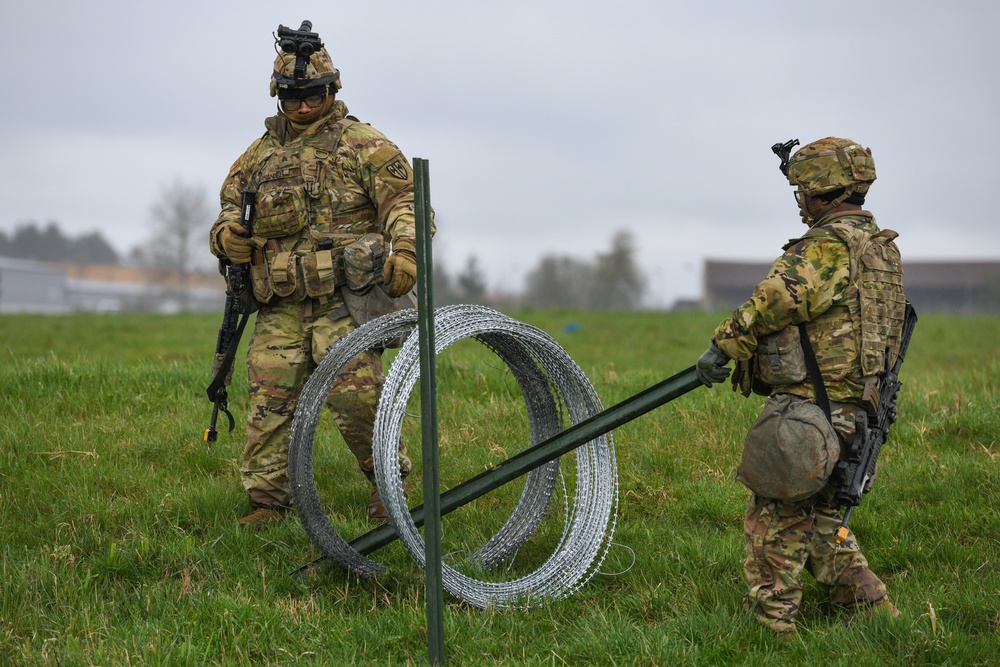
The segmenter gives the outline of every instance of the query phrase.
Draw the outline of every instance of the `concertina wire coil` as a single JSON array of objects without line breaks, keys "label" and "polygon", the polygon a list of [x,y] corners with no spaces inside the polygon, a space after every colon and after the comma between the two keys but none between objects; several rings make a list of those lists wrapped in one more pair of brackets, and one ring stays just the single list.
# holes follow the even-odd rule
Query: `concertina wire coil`
[{"label": "concertina wire coil", "polygon": [[[288,468],[295,500],[306,533],[327,558],[360,575],[371,576],[383,570],[382,566],[353,549],[339,534],[322,507],[314,478],[312,455],[317,424],[328,394],[339,372],[358,354],[400,338],[406,338],[385,378],[373,431],[375,481],[390,520],[401,541],[422,568],[425,564],[424,542],[409,513],[399,472],[398,449],[407,400],[419,377],[419,337],[410,335],[418,323],[416,310],[402,310],[374,319],[333,343],[303,389],[293,421]],[[618,481],[613,440],[608,432],[575,449],[577,475],[572,502],[566,498],[562,533],[550,557],[536,571],[509,581],[491,582],[474,579],[442,563],[442,585],[455,597],[475,607],[521,608],[571,595],[597,573],[610,547],[617,519]],[[566,417],[574,425],[604,409],[588,377],[553,338],[539,329],[482,306],[458,305],[439,308],[434,313],[435,355],[462,339],[475,338],[505,362],[521,390],[528,414],[531,446],[560,433]],[[511,557],[532,534],[545,515],[560,475],[558,458],[529,472],[521,496],[507,521],[471,558],[487,570]]]}]

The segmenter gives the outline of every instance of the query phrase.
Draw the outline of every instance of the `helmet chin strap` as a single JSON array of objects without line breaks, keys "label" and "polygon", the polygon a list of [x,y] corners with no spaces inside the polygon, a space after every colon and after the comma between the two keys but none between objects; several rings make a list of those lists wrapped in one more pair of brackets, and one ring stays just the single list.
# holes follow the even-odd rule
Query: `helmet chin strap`
[{"label": "helmet chin strap", "polygon": [[813,217],[806,210],[805,220],[806,224],[811,228],[818,222],[843,203],[854,194],[854,189],[851,187],[845,189],[844,193],[833,200],[821,211]]}]

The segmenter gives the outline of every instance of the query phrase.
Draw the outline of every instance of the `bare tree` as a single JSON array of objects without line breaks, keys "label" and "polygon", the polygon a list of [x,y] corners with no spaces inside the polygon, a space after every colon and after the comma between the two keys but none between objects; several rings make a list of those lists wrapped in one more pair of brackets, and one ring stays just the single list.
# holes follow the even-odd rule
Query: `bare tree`
[{"label": "bare tree", "polygon": [[435,257],[433,271],[433,287],[434,291],[433,298],[435,307],[456,304],[461,302],[461,299],[457,292],[454,279],[449,273],[445,261]]},{"label": "bare tree", "polygon": [[545,255],[527,276],[524,302],[527,307],[548,308],[556,307],[607,310],[630,310],[638,307],[641,302],[645,286],[643,275],[635,261],[635,252],[632,234],[626,231],[619,231],[612,237],[612,248],[606,253],[598,254],[593,263],[567,256]]},{"label": "bare tree", "polygon": [[645,289],[645,279],[634,258],[635,250],[632,235],[627,231],[617,231],[612,240],[612,247],[608,253],[598,255],[596,260],[594,285],[590,293],[590,307],[599,310],[631,310],[638,307],[641,302]]},{"label": "bare tree", "polygon": [[160,198],[150,210],[154,231],[152,241],[141,254],[144,262],[177,279],[177,297],[182,311],[188,310],[190,277],[196,263],[194,259],[196,248],[204,246],[204,236],[212,220],[212,214],[204,187],[189,185],[176,181],[163,190]]},{"label": "bare tree", "polygon": [[593,269],[588,262],[567,256],[546,255],[542,257],[538,265],[527,274],[524,301],[526,306],[537,308],[583,308],[587,306],[587,301],[593,278]]},{"label": "bare tree", "polygon": [[467,259],[466,265],[462,272],[457,276],[457,284],[462,298],[465,303],[471,303],[480,304],[484,303],[487,287],[486,281],[478,262],[478,258],[474,255],[470,255]]}]

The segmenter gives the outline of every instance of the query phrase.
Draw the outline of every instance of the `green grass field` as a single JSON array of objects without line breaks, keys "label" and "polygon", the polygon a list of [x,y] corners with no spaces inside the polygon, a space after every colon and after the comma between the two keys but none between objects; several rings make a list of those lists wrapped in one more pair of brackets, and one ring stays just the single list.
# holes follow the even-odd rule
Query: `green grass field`
[{"label": "green grass field", "polygon": [[[360,580],[335,567],[318,567],[302,578],[289,573],[319,555],[296,519],[255,535],[240,531],[235,522],[248,508],[238,478],[246,404],[246,379],[240,363],[231,393],[238,428],[210,449],[200,440],[211,410],[205,396],[219,315],[81,315],[61,317],[5,315],[0,318],[0,587],[0,665],[419,665],[427,662],[423,572],[398,541],[372,554],[389,572],[375,580]],[[810,579],[795,641],[778,641],[742,611],[742,515],[748,492],[733,479],[743,437],[764,399],[744,399],[723,387],[696,390],[614,431],[619,470],[620,504],[614,541],[600,572],[573,596],[526,611],[480,611],[445,596],[445,652],[450,665],[1000,665],[1000,416],[1000,319],[923,315],[903,369],[900,418],[882,455],[877,486],[851,520],[872,567],[886,582],[903,618],[847,618]],[[589,376],[605,405],[611,405],[695,363],[722,314],[602,313],[546,311],[512,314],[551,333]],[[448,487],[523,449],[527,431],[523,404],[504,365],[470,340],[438,357],[442,482]],[[317,436],[317,483],[327,492],[331,518],[348,540],[366,531],[367,486],[338,437],[324,421]],[[443,552],[457,563],[503,523],[518,492],[517,482],[445,517]],[[559,507],[497,577],[510,578],[531,572],[545,557],[562,518]],[[419,425],[410,419],[406,436],[419,466]],[[410,488],[419,501],[419,481]]]}]

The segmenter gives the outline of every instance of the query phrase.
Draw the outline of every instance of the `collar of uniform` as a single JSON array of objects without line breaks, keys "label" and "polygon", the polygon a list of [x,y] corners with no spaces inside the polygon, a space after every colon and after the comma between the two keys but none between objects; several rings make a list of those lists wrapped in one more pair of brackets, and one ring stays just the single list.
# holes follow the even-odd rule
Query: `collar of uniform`
[{"label": "collar of uniform", "polygon": [[856,221],[857,225],[874,220],[874,215],[870,212],[866,210],[851,210],[832,213],[822,218],[814,224],[811,228],[817,228],[835,222],[851,222],[841,218],[860,218]]},{"label": "collar of uniform", "polygon": [[827,215],[801,236],[790,239],[782,248],[786,251],[796,244],[805,240],[819,238],[831,238],[837,234],[827,226],[835,223],[846,224],[856,228],[870,226],[871,234],[879,231],[872,213],[864,210],[848,211]]}]

